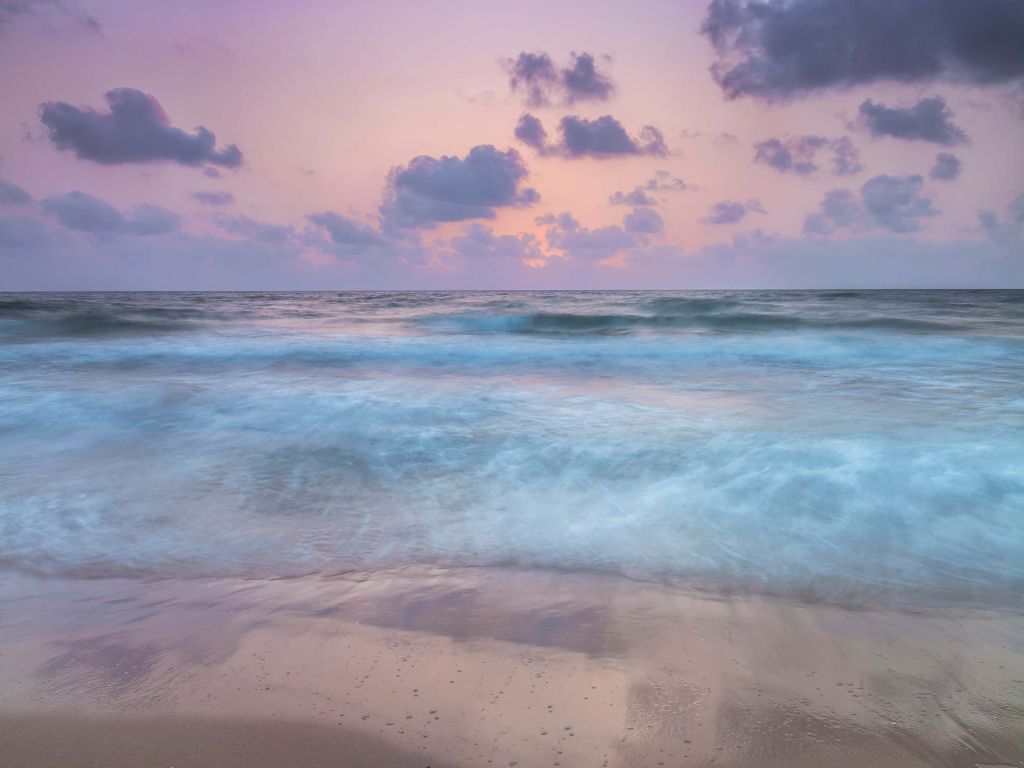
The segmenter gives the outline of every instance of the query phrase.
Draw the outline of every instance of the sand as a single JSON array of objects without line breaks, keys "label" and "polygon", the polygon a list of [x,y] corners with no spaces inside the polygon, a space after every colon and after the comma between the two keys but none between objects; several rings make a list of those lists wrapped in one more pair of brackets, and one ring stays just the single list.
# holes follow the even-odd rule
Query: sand
[{"label": "sand", "polygon": [[1024,764],[1024,617],[1018,611],[853,609],[759,597],[717,597],[612,577],[515,569],[409,569],[280,580],[53,580],[9,577],[0,588],[0,767],[313,766],[703,766],[896,768]]}]

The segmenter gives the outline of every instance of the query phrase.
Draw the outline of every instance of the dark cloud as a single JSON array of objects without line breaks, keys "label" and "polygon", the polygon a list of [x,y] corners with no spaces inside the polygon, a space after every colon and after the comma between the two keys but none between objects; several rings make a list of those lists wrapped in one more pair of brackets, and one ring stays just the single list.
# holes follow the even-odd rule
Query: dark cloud
[{"label": "dark cloud", "polygon": [[848,87],[881,81],[926,82],[941,78],[979,85],[1004,83],[1024,79],[1024,3],[1015,0],[749,0],[711,0],[702,27],[717,55],[710,72],[729,99],[746,96],[771,100],[783,99],[827,88]]},{"label": "dark cloud", "polygon": [[861,104],[859,110],[859,120],[874,137],[886,136],[907,140],[918,140],[950,145],[965,143],[968,139],[966,133],[952,122],[953,114],[942,97],[936,96],[920,100],[917,104],[909,107],[889,107],[868,99]]},{"label": "dark cloud", "polygon": [[839,229],[859,229],[882,228],[897,233],[917,231],[921,225],[921,219],[938,215],[930,198],[922,194],[924,182],[920,175],[896,177],[887,175],[880,175],[872,178],[861,187],[859,197],[849,190],[830,190],[825,196],[818,212],[808,215],[805,220],[804,231],[809,234],[828,235]]},{"label": "dark cloud", "polygon": [[105,96],[109,110],[98,111],[88,107],[80,108],[65,102],[46,102],[41,107],[41,120],[48,130],[50,140],[59,149],[72,151],[80,158],[106,165],[166,161],[191,166],[209,164],[232,168],[242,165],[242,154],[234,144],[216,150],[215,134],[200,125],[191,134],[173,126],[160,104],[152,96],[131,88],[119,88],[107,92]]},{"label": "dark cloud", "polygon": [[427,156],[416,157],[405,166],[392,169],[381,213],[386,225],[400,228],[433,227],[436,223],[495,217],[495,208],[530,205],[540,199],[535,189],[522,186],[528,175],[528,169],[517,151],[513,148],[503,152],[490,145],[473,147],[465,158],[446,156],[438,158]]},{"label": "dark cloud", "polygon": [[172,212],[158,206],[144,204],[135,207],[129,216],[101,199],[76,190],[65,194],[50,197],[41,201],[40,206],[44,212],[55,217],[65,228],[97,235],[118,235],[122,234],[147,235],[162,234],[180,229],[180,218]]},{"label": "dark cloud", "polygon": [[532,107],[546,106],[558,102],[568,105],[583,101],[605,101],[614,93],[614,86],[609,76],[599,71],[594,57],[590,53],[571,54],[571,64],[566,67],[557,67],[548,54],[523,52],[514,59],[506,59],[501,62],[509,75],[509,86],[513,92],[522,95],[526,104]]},{"label": "dark cloud", "polygon": [[833,172],[838,175],[858,173],[862,168],[859,159],[859,152],[848,137],[833,139],[817,136],[810,135],[789,137],[785,139],[771,138],[755,145],[755,162],[769,166],[782,173],[792,173],[800,175],[809,175],[820,169],[816,159],[818,151],[825,148],[831,149],[833,153]]},{"label": "dark cloud", "polygon": [[929,177],[933,179],[950,181],[958,178],[961,172],[962,164],[959,158],[951,153],[944,152],[936,155],[935,161],[929,172]]},{"label": "dark cloud", "polygon": [[329,235],[333,244],[340,247],[344,251],[358,251],[368,248],[386,245],[390,241],[376,228],[361,224],[349,218],[334,212],[329,211],[308,215],[307,219],[314,224],[323,227]]},{"label": "dark cloud", "polygon": [[30,195],[23,189],[11,183],[0,180],[0,205],[24,205],[30,203],[32,199]]},{"label": "dark cloud", "polygon": [[644,155],[665,156],[668,152],[662,133],[652,126],[644,126],[638,137],[630,136],[620,122],[610,115],[605,115],[592,120],[576,116],[564,116],[559,124],[561,139],[558,144],[546,144],[547,134],[539,120],[531,114],[524,114],[520,119],[515,131],[516,137],[543,155],[573,158],[591,157],[601,159],[615,157]]},{"label": "dark cloud", "polygon": [[662,232],[664,228],[664,224],[662,218],[657,212],[650,208],[637,208],[623,218],[623,227],[625,231],[633,233],[658,234]]},{"label": "dark cloud", "polygon": [[287,243],[293,240],[296,231],[290,226],[273,224],[256,220],[246,216],[229,216],[217,215],[217,224],[227,233],[247,240],[270,245],[278,245]]},{"label": "dark cloud", "polygon": [[705,217],[701,219],[701,223],[719,225],[736,223],[742,220],[748,212],[764,213],[765,211],[758,200],[750,200],[745,203],[734,201],[723,201],[716,203]]},{"label": "dark cloud", "polygon": [[688,185],[681,179],[672,175],[668,171],[660,170],[655,172],[654,176],[642,185],[638,185],[630,192],[626,193],[618,191],[609,196],[609,202],[613,205],[627,205],[635,207],[654,206],[658,204],[658,200],[648,193],[655,191],[677,191],[689,189]]},{"label": "dark cloud", "polygon": [[231,204],[236,200],[230,191],[200,191],[193,193],[192,197],[205,205],[214,206],[223,206]]}]

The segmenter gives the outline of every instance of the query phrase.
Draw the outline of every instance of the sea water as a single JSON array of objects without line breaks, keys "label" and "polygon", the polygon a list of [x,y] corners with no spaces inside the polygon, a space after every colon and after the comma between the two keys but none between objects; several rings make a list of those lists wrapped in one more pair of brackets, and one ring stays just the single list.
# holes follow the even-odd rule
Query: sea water
[{"label": "sea water", "polygon": [[520,567],[608,572],[711,590],[859,602],[928,602],[1020,606],[1024,585],[1024,292],[826,291],[820,292],[537,292],[0,294],[0,569],[62,576],[267,577],[420,564]]}]

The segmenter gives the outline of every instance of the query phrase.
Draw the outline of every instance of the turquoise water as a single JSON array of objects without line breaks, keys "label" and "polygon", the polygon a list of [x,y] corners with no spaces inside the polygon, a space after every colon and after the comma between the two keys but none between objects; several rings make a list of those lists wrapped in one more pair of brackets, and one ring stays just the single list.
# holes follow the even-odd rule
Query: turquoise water
[{"label": "turquoise water", "polygon": [[1019,607],[1024,586],[1024,292],[832,292],[270,293],[0,294],[0,568],[68,576],[276,576],[407,564],[494,565],[609,571],[703,588],[855,602],[948,602]]}]

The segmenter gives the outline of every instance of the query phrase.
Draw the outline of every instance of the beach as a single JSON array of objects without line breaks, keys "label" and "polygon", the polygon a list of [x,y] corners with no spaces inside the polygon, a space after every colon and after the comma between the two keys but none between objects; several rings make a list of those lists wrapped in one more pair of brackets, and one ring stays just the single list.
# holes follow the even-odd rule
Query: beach
[{"label": "beach", "polygon": [[89,581],[9,580],[0,595],[7,607],[0,628],[0,766],[70,766],[447,766],[871,766],[894,768],[1024,764],[1024,623],[1019,614],[974,610],[934,613],[807,604],[770,597],[706,595],[614,577],[518,570],[407,568],[277,580]]}]

